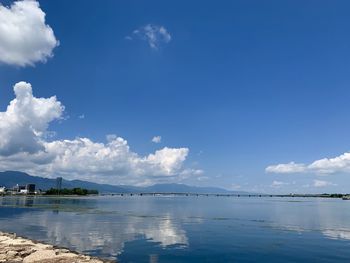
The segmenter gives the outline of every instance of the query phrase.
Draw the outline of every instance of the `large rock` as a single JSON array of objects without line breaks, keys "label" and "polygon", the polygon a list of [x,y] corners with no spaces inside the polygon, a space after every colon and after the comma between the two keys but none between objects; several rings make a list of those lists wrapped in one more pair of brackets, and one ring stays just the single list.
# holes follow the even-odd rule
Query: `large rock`
[{"label": "large rock", "polygon": [[51,245],[31,241],[31,240],[19,237],[18,238],[15,234],[11,234],[0,232],[0,263],[5,262],[41,263],[103,263],[108,261],[99,259],[69,251],[68,249],[56,248]]}]

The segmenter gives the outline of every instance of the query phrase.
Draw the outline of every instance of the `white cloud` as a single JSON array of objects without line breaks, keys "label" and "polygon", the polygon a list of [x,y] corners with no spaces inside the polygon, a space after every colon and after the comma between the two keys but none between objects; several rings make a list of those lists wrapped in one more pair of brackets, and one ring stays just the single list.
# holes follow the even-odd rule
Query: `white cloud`
[{"label": "white cloud", "polygon": [[153,154],[148,155],[145,161],[148,164],[155,167],[157,171],[158,169],[160,173],[160,174],[171,175],[176,171],[178,171],[180,167],[181,169],[182,164],[185,160],[188,154],[189,150],[188,148],[171,148],[165,147],[164,149],[158,150]]},{"label": "white cloud", "polygon": [[334,186],[337,185],[330,182],[321,180],[314,180],[313,182],[313,186],[319,188],[329,186]]},{"label": "white cloud", "polygon": [[162,136],[155,136],[152,138],[152,142],[156,143],[160,143],[162,138],[160,137]]},{"label": "white cloud", "polygon": [[56,97],[52,97],[47,99],[43,98],[35,98],[32,94],[32,88],[29,83],[19,82],[14,87],[16,98],[10,102],[5,112],[0,112],[0,155],[4,155],[7,156],[22,152],[35,153],[41,150],[44,150],[44,143],[42,138],[48,127],[49,123],[56,119],[59,119],[62,114],[64,107],[56,99]]},{"label": "white cloud", "polygon": [[280,164],[268,166],[264,171],[271,173],[277,173],[281,174],[286,173],[314,173],[320,175],[325,175],[339,172],[346,173],[350,173],[350,153],[345,153],[337,157],[331,158],[324,158],[313,162],[309,164],[296,163],[292,162],[285,164]]},{"label": "white cloud", "polygon": [[156,25],[152,24],[148,24],[144,26],[143,26],[138,29],[134,30],[131,36],[127,36],[126,39],[128,40],[139,39],[147,41],[149,45],[152,49],[157,50],[159,47],[161,43],[168,43],[170,42],[172,38],[170,34],[164,26]]},{"label": "white cloud", "polygon": [[80,119],[85,119],[85,115],[83,114],[82,114],[77,117]]},{"label": "white cloud", "polygon": [[107,135],[107,143],[95,142],[88,138],[76,138],[72,140],[61,140],[47,141],[45,135],[50,122],[57,119],[61,118],[64,108],[55,96],[47,99],[41,98],[35,98],[32,93],[32,89],[30,83],[20,82],[15,85],[14,89],[16,97],[10,104],[5,112],[0,112],[0,170],[21,170],[37,175],[42,175],[47,177],[60,175],[68,179],[77,178],[100,182],[119,184],[149,184],[164,180],[179,180],[187,178],[192,175],[198,176],[202,171],[182,167],[189,153],[189,148],[171,148],[165,147],[145,156],[141,156],[131,150],[126,140],[115,135]]},{"label": "white cloud", "polygon": [[26,0],[22,1],[15,1],[9,8],[0,4],[0,63],[2,63],[19,66],[33,65],[37,62],[46,62],[47,59],[53,56],[52,50],[59,45],[59,41],[55,37],[53,30],[45,21],[45,14],[41,9],[38,2],[34,0]]},{"label": "white cloud", "polygon": [[[106,180],[113,183],[122,182],[126,182],[134,184],[139,184],[145,179],[161,177],[170,177],[175,176],[181,171],[182,165],[188,154],[188,148],[165,148],[143,157],[131,151],[127,141],[120,137],[111,138],[110,136],[109,141],[105,143],[94,142],[87,138],[77,138],[73,140],[61,140],[45,143],[45,153],[40,153],[43,158],[52,156],[48,163],[41,164],[38,168],[34,166],[34,171],[47,175],[55,174],[59,174],[65,177],[70,176],[73,178],[83,178],[96,181],[101,181]],[[34,157],[30,156],[27,160]]]},{"label": "white cloud", "polygon": [[334,158],[325,158],[318,160],[315,161],[308,166],[309,169],[318,173],[328,174],[331,173],[342,172],[346,172],[346,173],[350,172],[350,153],[346,153]]},{"label": "white cloud", "polygon": [[285,164],[281,164],[269,166],[266,168],[266,172],[273,173],[292,173],[301,172],[305,169],[303,164],[299,164],[292,162]]}]

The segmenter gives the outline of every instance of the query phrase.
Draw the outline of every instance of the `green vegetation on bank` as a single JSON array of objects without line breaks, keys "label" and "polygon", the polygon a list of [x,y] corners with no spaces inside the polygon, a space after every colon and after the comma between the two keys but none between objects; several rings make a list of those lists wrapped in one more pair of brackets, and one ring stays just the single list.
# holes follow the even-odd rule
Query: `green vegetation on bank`
[{"label": "green vegetation on bank", "polygon": [[64,188],[60,190],[53,188],[51,188],[45,192],[45,195],[95,195],[100,193],[96,190],[90,190],[82,188],[76,188],[70,189]]},{"label": "green vegetation on bank", "polygon": [[342,198],[348,195],[344,194],[324,194],[327,195],[331,198]]}]

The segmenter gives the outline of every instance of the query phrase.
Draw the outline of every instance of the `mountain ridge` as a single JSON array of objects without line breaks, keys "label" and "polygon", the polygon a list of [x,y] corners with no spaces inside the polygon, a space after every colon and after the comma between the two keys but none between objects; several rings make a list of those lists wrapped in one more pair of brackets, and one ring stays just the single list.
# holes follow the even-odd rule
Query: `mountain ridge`
[{"label": "mountain ridge", "polygon": [[[62,179],[62,188],[75,188],[77,187],[97,190],[101,193],[191,193],[224,194],[247,194],[247,192],[237,191],[232,191],[217,187],[204,187],[192,186],[184,184],[178,184],[174,183],[168,184],[157,184],[150,186],[142,187],[123,185],[100,184],[81,180],[68,180]],[[56,187],[56,179],[53,179],[30,175],[26,173],[17,171],[6,171],[4,172],[0,172],[0,186],[4,186],[7,188],[11,188],[17,184],[22,185],[30,183],[36,184],[36,188],[39,189],[45,190]]]}]

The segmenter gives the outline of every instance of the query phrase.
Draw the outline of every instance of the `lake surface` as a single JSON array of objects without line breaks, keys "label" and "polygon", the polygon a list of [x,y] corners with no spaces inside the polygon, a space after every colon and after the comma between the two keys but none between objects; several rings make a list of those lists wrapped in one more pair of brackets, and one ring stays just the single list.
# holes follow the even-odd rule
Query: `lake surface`
[{"label": "lake surface", "polygon": [[14,232],[26,237],[62,246],[95,256],[118,260],[118,262],[287,262],[350,262],[350,202],[337,199],[297,198],[278,198],[272,197],[260,198],[238,197],[188,197],[116,196],[72,198],[64,197],[0,197],[0,231]]}]

